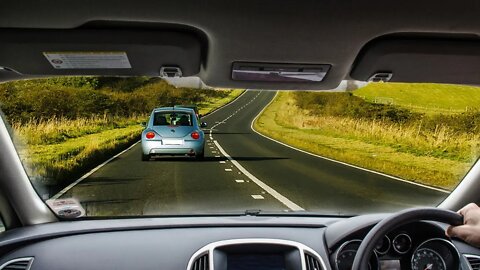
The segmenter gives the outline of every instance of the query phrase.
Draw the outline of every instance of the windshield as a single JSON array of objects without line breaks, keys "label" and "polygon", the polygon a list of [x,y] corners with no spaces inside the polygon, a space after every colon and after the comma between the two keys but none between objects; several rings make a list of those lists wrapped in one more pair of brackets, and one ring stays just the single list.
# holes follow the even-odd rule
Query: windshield
[{"label": "windshield", "polygon": [[436,84],[367,83],[348,82],[345,90],[330,92],[292,91],[260,91],[237,89],[197,89],[173,85],[159,78],[79,77],[63,77],[0,83],[0,107],[12,129],[18,153],[35,189],[57,215],[63,218],[254,213],[295,214],[332,214],[347,215],[391,211],[418,206],[435,206],[447,197],[478,159],[480,147],[480,87]]}]

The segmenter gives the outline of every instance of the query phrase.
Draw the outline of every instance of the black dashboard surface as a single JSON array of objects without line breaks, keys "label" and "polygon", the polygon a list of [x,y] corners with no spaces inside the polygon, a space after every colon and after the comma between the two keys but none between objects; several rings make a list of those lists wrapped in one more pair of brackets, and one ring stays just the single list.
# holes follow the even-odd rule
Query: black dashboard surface
[{"label": "black dashboard surface", "polygon": [[[187,265],[193,254],[203,247],[213,242],[234,239],[261,238],[289,240],[303,244],[317,252],[325,264],[326,270],[332,269],[329,258],[334,248],[342,242],[357,237],[386,215],[368,215],[358,218],[270,217],[216,217],[182,218],[163,218],[62,222],[22,228],[0,234],[0,265],[12,259],[24,257],[35,257],[31,269],[65,270],[66,269],[187,269]],[[457,247],[461,253],[480,254],[480,250],[458,242]],[[429,225],[438,227],[440,233],[444,228],[440,225],[432,223]],[[349,226],[343,224],[348,222]]]}]

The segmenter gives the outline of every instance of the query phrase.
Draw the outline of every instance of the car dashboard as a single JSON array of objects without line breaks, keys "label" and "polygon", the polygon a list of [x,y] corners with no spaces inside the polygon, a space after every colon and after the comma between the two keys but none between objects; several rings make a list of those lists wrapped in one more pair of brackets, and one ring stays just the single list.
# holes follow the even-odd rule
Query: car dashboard
[{"label": "car dashboard", "polygon": [[[372,227],[387,215],[374,214],[348,218],[336,217],[268,216],[192,217],[148,218],[101,220],[65,221],[16,229],[0,234],[0,270],[69,269],[130,269],[227,270],[345,270],[350,269],[357,249],[362,240]],[[423,270],[478,269],[480,261],[480,250],[458,241],[450,241],[444,234],[445,224],[425,221],[419,221],[401,226],[386,234],[376,246],[369,263],[369,270],[419,269]]]},{"label": "car dashboard", "polygon": [[[456,269],[460,262],[461,255],[459,251],[445,235],[444,230],[438,225],[427,222],[414,222],[400,227],[383,236],[382,240],[377,243],[369,262],[370,269],[391,270],[409,269],[416,270],[425,270],[428,266],[428,270],[439,269]],[[332,245],[330,256],[331,267],[337,270],[347,270],[351,269],[356,252],[366,234],[372,226],[368,226],[360,231],[356,232],[334,245]]]}]

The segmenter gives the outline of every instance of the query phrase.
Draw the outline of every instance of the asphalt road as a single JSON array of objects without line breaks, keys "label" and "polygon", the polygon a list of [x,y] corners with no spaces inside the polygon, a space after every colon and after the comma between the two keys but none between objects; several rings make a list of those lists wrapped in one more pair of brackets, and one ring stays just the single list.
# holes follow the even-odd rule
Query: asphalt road
[{"label": "asphalt road", "polygon": [[331,214],[350,214],[391,211],[416,206],[430,206],[438,204],[447,194],[443,192],[404,182],[385,176],[306,154],[268,139],[254,132],[251,128],[251,122],[274,97],[275,92],[264,92],[248,91],[231,104],[203,118],[212,130],[210,137],[209,129],[205,130],[207,139],[205,160],[201,161],[180,157],[163,157],[147,162],[142,162],[139,143],[63,193],[62,198],[74,197],[81,201],[89,216],[134,215],[165,215],[244,212],[251,209],[260,209],[265,212],[277,212],[304,211]]}]

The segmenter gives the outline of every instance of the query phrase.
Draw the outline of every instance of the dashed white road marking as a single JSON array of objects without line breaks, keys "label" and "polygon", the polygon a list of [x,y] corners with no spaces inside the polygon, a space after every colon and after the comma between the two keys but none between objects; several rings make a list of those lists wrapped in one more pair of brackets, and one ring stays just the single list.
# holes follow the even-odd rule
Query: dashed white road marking
[{"label": "dashed white road marking", "polygon": [[[217,147],[220,152],[231,161],[234,166],[239,170],[238,174],[242,174],[242,173],[246,176],[265,191],[261,191],[263,195],[267,192],[290,209],[294,211],[306,211],[304,209],[288,199],[266,184],[264,183],[249,172],[241,165],[229,155],[225,151],[215,139],[213,142]],[[251,103],[261,94],[259,92],[254,98],[226,118],[222,121],[217,121],[210,129],[209,135],[212,140],[212,132],[217,126],[221,124],[225,124],[227,120],[231,118],[241,110]],[[261,200],[266,199],[261,195],[250,195],[257,200]],[[246,180],[238,179],[234,182],[240,183],[244,183]],[[225,171],[230,172],[233,170],[231,169],[225,169]],[[223,165],[226,161],[220,161]],[[249,179],[245,182],[250,183]],[[212,151],[212,153],[216,153],[216,151]],[[219,155],[214,157],[220,157]]]},{"label": "dashed white road marking", "polygon": [[214,143],[222,154],[229,160],[231,161],[233,165],[252,181],[276,199],[286,206],[291,210],[296,211],[304,211],[304,209],[293,202],[263,182],[257,178],[252,174],[246,170],[243,166],[231,157],[220,145],[215,139]]},{"label": "dashed white road marking", "polygon": [[[252,174],[246,170],[243,166],[231,157],[220,145],[217,141],[212,139],[212,132],[218,125],[223,124],[234,115],[238,112],[236,112],[222,121],[217,122],[209,131],[209,136],[217,147],[221,154],[222,154],[239,170],[238,174],[240,175],[243,174],[250,179],[245,181],[248,183],[252,181],[269,194],[287,207],[293,211],[305,211],[304,209],[287,198],[257,178]],[[260,94],[259,92],[255,97],[242,107],[242,109],[248,105],[253,102],[254,99],[258,97]],[[263,195],[250,195],[255,199],[264,199]],[[232,171],[232,169],[225,169],[225,171]],[[236,181],[238,183],[242,183]]]}]

